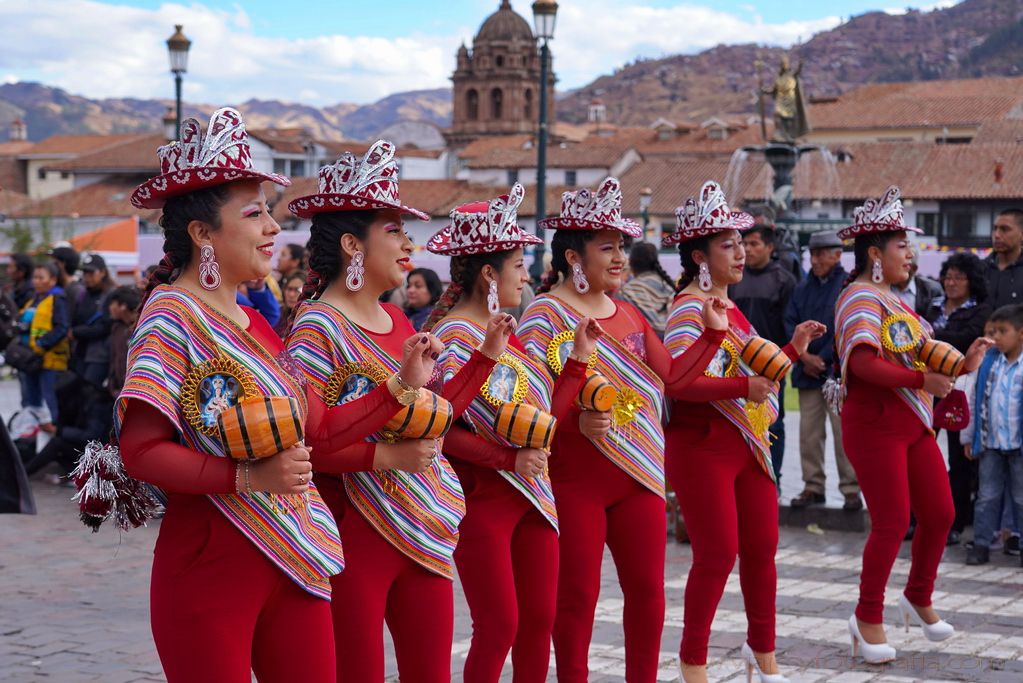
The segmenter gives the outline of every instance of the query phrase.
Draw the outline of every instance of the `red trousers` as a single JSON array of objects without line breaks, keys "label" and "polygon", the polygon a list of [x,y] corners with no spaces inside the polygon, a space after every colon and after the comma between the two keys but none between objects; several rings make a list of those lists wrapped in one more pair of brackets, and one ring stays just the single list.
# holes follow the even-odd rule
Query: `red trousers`
[{"label": "red trousers", "polygon": [[884,595],[887,581],[909,525],[911,509],[917,522],[911,549],[912,563],[904,594],[912,604],[923,607],[930,605],[938,567],[955,514],[944,459],[933,435],[893,391],[852,381],[842,411],[843,445],[859,481],[871,518],[871,531],[864,547],[859,600],[855,615],[863,622],[877,624],[882,622]]},{"label": "red trousers", "polygon": [[218,511],[205,496],[171,494],[155,548],[151,582],[151,620],[155,643],[169,683],[250,683],[253,670],[260,683],[289,683],[296,681],[327,683],[334,680],[335,662],[329,603],[306,592],[269,560]]},{"label": "red trousers", "polygon": [[664,569],[667,532],[664,500],[637,482],[597,450],[587,438],[577,433],[565,431],[556,435],[550,466],[560,525],[560,564],[556,616],[553,637],[559,683],[585,682],[588,677],[588,653],[599,592],[603,549],[606,542],[614,560],[624,598],[624,626],[627,681],[631,683],[652,682],[656,680],[664,618]]},{"label": "red trousers", "polygon": [[381,683],[385,678],[384,623],[392,635],[401,683],[451,683],[450,666],[454,631],[453,582],[428,570],[402,553],[377,532],[350,503],[338,479],[316,475],[317,487],[338,521],[346,559],[346,570],[333,578],[331,609],[333,616],[338,683]]},{"label": "red trousers", "polygon": [[530,502],[496,471],[472,467],[468,477],[463,474],[469,467],[460,467],[459,475],[466,490],[466,515],[461,524],[455,560],[472,619],[472,639],[464,669],[463,680],[467,683],[498,682],[508,653],[512,652],[513,680],[517,683],[543,683],[547,678],[558,581],[558,534],[551,525]]},{"label": "red trousers", "polygon": [[666,474],[676,492],[692,545],[693,562],[688,574],[684,599],[684,626],[679,655],[684,663],[696,665],[706,664],[712,621],[737,555],[739,559],[739,575],[748,623],[747,642],[755,652],[773,652],[775,648],[776,553],[779,535],[777,493],[774,483],[758,464],[738,429],[719,414],[701,420],[670,424],[666,432]]}]

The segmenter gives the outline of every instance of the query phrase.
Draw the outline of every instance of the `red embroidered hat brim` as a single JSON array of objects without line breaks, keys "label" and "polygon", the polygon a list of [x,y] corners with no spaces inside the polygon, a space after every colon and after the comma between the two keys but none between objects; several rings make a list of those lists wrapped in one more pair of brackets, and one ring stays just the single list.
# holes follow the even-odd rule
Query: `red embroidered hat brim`
[{"label": "red embroidered hat brim", "polygon": [[678,230],[662,238],[662,246],[666,247],[728,230],[735,230],[744,231],[754,227],[755,221],[751,214],[740,211],[732,211],[730,215],[730,219],[728,225],[688,230]]},{"label": "red embroidered hat brim", "polygon": [[453,245],[452,241],[453,227],[450,224],[433,235],[428,241],[426,246],[427,250],[433,253],[442,255],[457,256],[508,251],[521,247],[538,244],[542,242],[540,238],[519,228],[518,233],[514,238],[495,242],[463,244]]},{"label": "red embroidered hat brim", "polygon": [[575,230],[586,231],[617,230],[633,238],[642,237],[643,229],[641,225],[629,219],[623,219],[619,224],[614,224],[569,217],[559,216],[543,219],[538,223],[544,230]]},{"label": "red embroidered hat brim", "polygon": [[284,187],[291,186],[291,181],[288,177],[274,173],[266,173],[255,170],[213,167],[193,167],[164,174],[148,180],[138,186],[132,194],[130,200],[133,206],[140,209],[161,209],[168,199],[195,191],[231,182],[246,180],[268,181]]},{"label": "red embroidered hat brim", "polygon": [[837,232],[838,237],[843,240],[852,239],[860,235],[903,231],[911,233],[922,234],[924,231],[916,227],[904,225],[895,225],[884,223],[869,223],[847,226]]},{"label": "red embroidered hat brim", "polygon": [[369,210],[382,209],[380,210],[392,209],[406,215],[410,215],[423,221],[429,221],[430,217],[426,212],[398,203],[393,203],[350,194],[321,193],[300,197],[288,203],[288,209],[299,218],[307,219],[319,213]]}]

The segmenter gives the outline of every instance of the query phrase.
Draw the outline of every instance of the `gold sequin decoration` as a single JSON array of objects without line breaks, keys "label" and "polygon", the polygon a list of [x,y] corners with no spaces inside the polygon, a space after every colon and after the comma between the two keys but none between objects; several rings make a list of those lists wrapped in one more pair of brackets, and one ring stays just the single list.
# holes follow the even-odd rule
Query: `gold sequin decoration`
[{"label": "gold sequin decoration", "polygon": [[908,313],[899,313],[888,316],[882,323],[881,330],[881,343],[884,348],[894,353],[904,353],[916,347],[920,342],[923,334],[921,326],[918,320]]},{"label": "gold sequin decoration", "polygon": [[[495,407],[499,407],[507,402],[521,404],[526,396],[528,388],[528,377],[524,366],[521,361],[509,353],[505,352],[499,358],[493,369],[481,388],[480,393],[483,398]],[[491,385],[494,379],[494,374],[501,365],[510,367],[515,376],[515,381],[509,399],[501,398],[493,393]]]},{"label": "gold sequin decoration", "polygon": [[237,384],[237,394],[231,398],[234,406],[243,399],[257,394],[258,390],[254,379],[241,363],[224,356],[220,356],[195,366],[187,373],[181,387],[182,411],[187,422],[204,435],[214,437],[218,436],[218,430],[215,418],[210,425],[203,418],[203,413],[211,409],[212,399],[207,399],[207,405],[203,407],[202,386],[205,380],[214,376],[231,377]]}]

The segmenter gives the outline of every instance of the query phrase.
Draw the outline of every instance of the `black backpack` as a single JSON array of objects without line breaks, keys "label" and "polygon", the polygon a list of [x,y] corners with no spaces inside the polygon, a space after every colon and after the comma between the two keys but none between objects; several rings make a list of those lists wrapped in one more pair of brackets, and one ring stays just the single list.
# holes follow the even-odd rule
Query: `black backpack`
[{"label": "black backpack", "polygon": [[0,296],[0,349],[5,349],[11,341],[15,339],[18,333],[17,326],[18,319],[20,315],[20,311],[10,294],[3,292]]}]

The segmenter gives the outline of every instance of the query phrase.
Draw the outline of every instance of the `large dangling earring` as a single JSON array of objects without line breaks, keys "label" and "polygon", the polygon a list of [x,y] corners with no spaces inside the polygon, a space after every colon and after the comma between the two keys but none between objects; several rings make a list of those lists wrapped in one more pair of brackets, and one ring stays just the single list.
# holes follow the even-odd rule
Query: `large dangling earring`
[{"label": "large dangling earring", "polygon": [[221,285],[221,276],[219,270],[219,264],[216,262],[214,249],[212,245],[203,245],[200,249],[200,256],[199,273],[200,285],[205,289],[210,291],[215,290]]},{"label": "large dangling earring", "polygon": [[704,262],[699,264],[698,285],[701,290],[708,293],[713,287],[713,282],[710,273],[708,264]]},{"label": "large dangling earring", "polygon": [[574,287],[579,294],[585,294],[591,288],[579,262],[572,265],[572,276]]},{"label": "large dangling earring", "polygon": [[876,284],[881,284],[883,281],[883,274],[882,265],[880,259],[875,259],[872,264],[871,277],[872,282]]},{"label": "large dangling earring", "polygon": [[491,316],[496,315],[499,311],[499,304],[498,287],[496,281],[493,280],[489,282],[487,301],[488,312]]},{"label": "large dangling earring", "polygon": [[347,274],[345,282],[347,288],[351,291],[358,291],[363,287],[365,270],[364,265],[364,253],[358,250],[353,253],[350,264],[347,268]]}]

